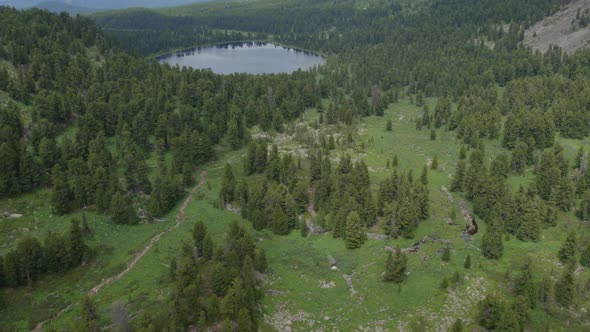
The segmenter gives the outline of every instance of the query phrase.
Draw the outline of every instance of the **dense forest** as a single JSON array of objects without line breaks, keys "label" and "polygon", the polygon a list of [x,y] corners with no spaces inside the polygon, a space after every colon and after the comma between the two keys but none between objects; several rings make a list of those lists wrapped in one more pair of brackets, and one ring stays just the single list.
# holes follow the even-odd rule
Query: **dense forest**
[{"label": "dense forest", "polygon": [[[53,214],[62,215],[90,207],[98,213],[108,214],[114,224],[135,224],[163,216],[171,210],[184,193],[184,188],[192,185],[194,168],[215,158],[214,145],[226,140],[235,150],[249,140],[247,128],[254,126],[281,131],[284,122],[294,119],[306,108],[315,105],[319,97],[312,73],[256,77],[245,75],[222,77],[207,71],[174,68],[159,65],[156,60],[126,54],[111,47],[111,42],[90,19],[58,15],[38,10],[20,11],[2,7],[0,13],[3,24],[0,28],[1,90],[8,92],[0,108],[0,171],[0,197],[9,198],[41,188],[50,188],[52,192],[51,206]],[[0,285],[9,287],[32,284],[44,274],[58,273],[89,259],[78,220],[67,237],[51,234],[46,239],[24,238],[18,244],[16,250],[7,254],[0,270]],[[228,248],[227,261],[216,253],[215,260],[228,269],[246,267],[243,273],[253,274],[254,246],[251,242],[247,250]],[[207,325],[223,318],[244,320],[244,324],[255,324],[255,309],[252,303],[244,314],[239,306],[231,316],[208,316]],[[233,279],[232,274],[223,272],[223,278],[232,277],[216,287],[218,296],[224,296]],[[186,326],[199,320],[199,315],[179,318],[173,324]],[[253,287],[252,276],[246,276],[236,287]],[[152,157],[159,163],[154,173],[146,164]],[[238,263],[229,253],[237,249],[241,256]],[[244,238],[244,230],[236,229],[235,237]],[[244,252],[252,260],[244,262]],[[248,301],[255,301],[256,296],[249,295]],[[71,135],[65,133],[75,127]]]},{"label": "dense forest", "polygon": [[[85,213],[107,216],[112,226],[136,226],[161,223],[196,184],[195,173],[223,156],[221,151],[242,151],[237,165],[223,162],[218,193],[211,206],[232,213],[223,236],[213,237],[219,225],[196,220],[190,238],[167,266],[170,274],[158,282],[169,291],[160,303],[169,309],[148,308],[138,313],[132,327],[140,332],[214,327],[224,331],[255,331],[266,322],[265,285],[280,282],[262,247],[273,236],[289,239],[295,231],[306,241],[311,234],[329,234],[348,250],[359,252],[373,236],[394,244],[378,262],[382,266],[378,281],[397,285],[399,293],[414,275],[411,255],[426,241],[420,226],[440,217],[441,203],[433,201],[433,189],[461,199],[461,214],[472,222],[463,231],[464,239],[482,230],[478,250],[487,263],[472,264],[472,251],[460,263],[462,270],[442,279],[439,288],[445,291],[464,281],[460,274],[475,268],[497,281],[501,272],[480,267],[504,259],[516,241],[527,246],[545,242],[545,232],[563,233],[565,240],[547,257],[511,263],[497,292],[487,292],[464,323],[489,330],[523,331],[536,326],[541,316],[558,321],[572,308],[586,308],[588,284],[582,271],[590,265],[590,245],[584,228],[590,217],[590,174],[587,149],[581,143],[575,158],[567,158],[565,145],[585,139],[590,133],[590,50],[568,54],[554,46],[544,54],[523,46],[524,30],[564,5],[558,0],[424,1],[413,7],[402,1],[291,1],[213,4],[157,10],[135,9],[73,17],[34,9],[22,11],[0,6],[0,199],[6,201],[41,191],[49,191],[52,216],[68,216],[82,212],[82,219],[72,217],[66,232],[22,237],[0,257],[0,287],[5,298],[10,290],[28,288],[96,261],[97,251],[92,246],[93,229]],[[172,67],[145,55],[161,54],[178,48],[241,40],[264,40],[315,51],[330,57],[326,65],[306,71],[268,75],[219,75],[207,70]],[[375,142],[359,133],[367,118],[383,119],[385,133],[398,131],[389,109],[402,100],[420,111],[412,116],[412,129],[436,143],[438,135],[451,135],[461,147],[448,158],[453,164],[440,167],[437,156],[417,168],[404,163],[408,156],[386,154],[385,176],[378,177],[367,146]],[[97,304],[88,296],[82,297],[75,324],[84,331],[100,330]],[[458,252],[451,241],[439,241],[442,266],[449,266]],[[280,146],[291,135],[306,154]],[[448,330],[463,331],[463,319],[457,319]],[[302,125],[313,108],[313,126]],[[430,174],[444,172],[444,182]],[[447,220],[459,219],[454,210]],[[535,267],[552,263],[550,270]],[[250,221],[242,225],[233,217]]]}]

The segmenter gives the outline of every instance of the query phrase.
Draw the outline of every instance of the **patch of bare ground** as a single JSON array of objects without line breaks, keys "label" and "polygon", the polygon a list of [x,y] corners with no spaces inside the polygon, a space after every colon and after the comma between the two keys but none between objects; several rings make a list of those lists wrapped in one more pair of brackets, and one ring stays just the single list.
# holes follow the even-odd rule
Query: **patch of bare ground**
[{"label": "patch of bare ground", "polygon": [[553,45],[559,46],[564,51],[571,54],[579,49],[587,47],[590,41],[590,26],[580,26],[580,18],[586,10],[590,10],[590,0],[574,0],[562,7],[560,11],[551,16],[545,18],[529,28],[525,33],[524,44],[530,47],[534,50],[538,50],[544,53]]},{"label": "patch of bare ground", "polygon": [[276,308],[271,316],[265,315],[264,318],[265,323],[272,327],[276,331],[290,332],[293,331],[293,323],[297,322],[301,322],[311,327],[315,326],[315,321],[310,318],[310,314],[300,310],[296,313],[292,313],[288,308],[287,303],[280,303]]},{"label": "patch of bare ground", "polygon": [[456,289],[449,289],[447,298],[442,308],[437,311],[432,311],[428,309],[421,308],[404,319],[399,322],[397,326],[399,331],[408,331],[408,322],[415,321],[419,318],[429,323],[429,327],[433,328],[432,331],[442,332],[447,331],[458,318],[467,323],[471,321],[469,318],[472,308],[485,298],[488,286],[483,278],[471,278],[466,275],[463,281],[467,286]]}]

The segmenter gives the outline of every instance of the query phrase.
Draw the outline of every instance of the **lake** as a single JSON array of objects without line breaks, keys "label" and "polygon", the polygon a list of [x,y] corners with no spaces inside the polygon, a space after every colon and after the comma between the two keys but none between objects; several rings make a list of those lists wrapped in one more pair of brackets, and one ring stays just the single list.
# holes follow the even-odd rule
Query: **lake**
[{"label": "lake", "polygon": [[326,59],[313,53],[284,47],[270,43],[234,43],[189,49],[158,57],[159,63],[167,63],[172,66],[189,67],[197,69],[210,69],[214,72],[220,74],[244,73],[255,74],[291,73],[300,69],[305,70],[324,63]]}]

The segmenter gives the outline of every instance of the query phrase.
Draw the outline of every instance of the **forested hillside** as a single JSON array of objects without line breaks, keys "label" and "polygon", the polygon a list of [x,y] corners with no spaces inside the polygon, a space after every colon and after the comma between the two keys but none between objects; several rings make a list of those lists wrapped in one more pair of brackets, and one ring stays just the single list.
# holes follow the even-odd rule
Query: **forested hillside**
[{"label": "forested hillside", "polygon": [[[19,11],[0,6],[0,208],[4,210],[0,226],[0,283],[3,299],[0,324],[8,330],[39,328],[93,331],[105,328],[157,331],[213,328],[224,331],[285,330],[343,330],[464,331],[585,330],[588,324],[590,265],[590,171],[587,166],[590,125],[590,51],[569,54],[554,46],[542,53],[524,46],[525,30],[563,6],[559,0],[307,1],[264,1],[215,3],[156,10],[136,9],[74,17],[37,10]],[[144,55],[165,53],[173,49],[240,40],[262,40],[314,51],[329,57],[326,64],[308,71],[268,75],[219,75],[207,70],[171,67]]]},{"label": "forested hillside", "polygon": [[[84,211],[91,214],[106,215],[114,225],[148,223],[166,215],[184,194],[184,188],[193,185],[194,168],[216,158],[213,146],[225,140],[236,150],[248,139],[247,128],[256,125],[267,129],[282,130],[283,122],[293,120],[306,108],[314,105],[319,98],[313,73],[259,77],[243,75],[224,78],[207,71],[181,70],[159,65],[156,60],[132,56],[111,48],[110,42],[89,19],[32,10],[22,12],[2,7],[0,32],[2,104],[0,108],[0,198],[7,199],[34,192],[49,196],[52,217]],[[74,220],[69,235],[60,236],[51,229],[48,234],[12,236],[8,231],[3,238],[5,248],[0,281],[3,287],[34,286],[37,282],[60,275],[81,264],[94,264],[93,249],[84,244],[82,233],[91,231],[84,215],[84,225]],[[19,321],[4,315],[1,324],[9,328]],[[217,286],[217,295],[224,295],[233,277],[222,286]],[[40,226],[49,221],[35,219]],[[237,228],[235,236],[245,236]],[[186,324],[179,319],[175,324]],[[227,266],[234,268],[232,260]]]}]

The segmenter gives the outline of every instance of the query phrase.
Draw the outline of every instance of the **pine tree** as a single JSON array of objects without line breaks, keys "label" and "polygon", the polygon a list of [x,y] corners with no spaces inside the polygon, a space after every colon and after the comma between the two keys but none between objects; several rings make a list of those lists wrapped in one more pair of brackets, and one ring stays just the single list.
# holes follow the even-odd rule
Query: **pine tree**
[{"label": "pine tree", "polygon": [[537,191],[542,198],[549,201],[552,192],[555,187],[559,185],[560,181],[560,174],[561,172],[558,165],[558,162],[553,152],[546,152],[542,154],[537,170],[535,181]]},{"label": "pine tree", "polygon": [[406,255],[401,250],[398,245],[395,252],[395,256],[389,251],[386,263],[386,269],[384,275],[384,281],[399,283],[403,282],[406,278],[407,260]]},{"label": "pine tree", "polygon": [[348,215],[346,219],[346,227],[345,236],[346,248],[353,249],[360,248],[366,239],[366,234],[359,215],[356,211],[351,211]]},{"label": "pine tree", "polygon": [[447,244],[447,247],[446,245],[443,251],[442,258],[443,263],[444,262],[450,262],[451,258],[451,255],[450,248]]},{"label": "pine tree", "polygon": [[81,306],[81,323],[79,327],[80,331],[87,332],[93,332],[100,331],[98,324],[98,312],[94,304],[88,296],[85,296],[82,301]]},{"label": "pine tree", "polygon": [[213,244],[211,236],[207,234],[204,239],[202,249],[202,258],[208,261],[212,258],[213,250]]},{"label": "pine tree", "polygon": [[449,281],[448,278],[444,277],[441,281],[440,285],[439,283],[439,287],[441,290],[445,290],[448,289],[449,285]]},{"label": "pine tree", "polygon": [[574,297],[574,293],[575,289],[573,271],[573,264],[572,266],[568,266],[560,278],[555,285],[555,295],[557,303],[564,307],[568,307],[572,304]]},{"label": "pine tree", "polygon": [[137,216],[134,209],[131,201],[129,197],[125,197],[121,192],[117,191],[113,197],[111,201],[110,208],[110,212],[112,221],[116,224],[125,224],[132,225],[137,223]]},{"label": "pine tree", "polygon": [[590,267],[590,245],[587,245],[581,253],[580,262],[580,264],[586,267]]},{"label": "pine tree", "polygon": [[512,305],[506,304],[501,312],[500,317],[496,330],[499,331],[521,331],[522,329],[518,316]]},{"label": "pine tree", "polygon": [[262,273],[266,272],[268,265],[265,252],[263,249],[257,249],[255,253],[255,266],[256,270]]},{"label": "pine tree", "polygon": [[69,262],[72,267],[80,265],[84,256],[88,250],[87,246],[84,242],[83,232],[80,227],[80,223],[78,219],[72,219],[71,222],[68,237],[68,242]]},{"label": "pine tree", "polygon": [[199,220],[195,224],[193,228],[193,238],[195,242],[195,246],[199,255],[203,255],[203,251],[204,239],[206,237],[207,233],[206,227],[203,222]]},{"label": "pine tree", "polygon": [[386,131],[392,131],[392,120],[390,119],[388,119],[386,125]]},{"label": "pine tree", "polygon": [[87,217],[85,213],[83,213],[82,216],[82,227],[85,235],[88,235],[92,233],[92,231],[88,223]]},{"label": "pine tree", "polygon": [[464,262],[464,268],[469,269],[471,268],[471,258],[470,254],[468,254]]},{"label": "pine tree", "polygon": [[280,235],[287,235],[289,232],[289,224],[287,218],[287,217],[280,206],[277,206],[273,208],[272,213],[272,229],[275,234]]},{"label": "pine tree", "polygon": [[453,176],[450,190],[454,192],[462,191],[464,186],[465,170],[465,164],[464,160],[460,159],[457,163],[456,171],[454,176]]},{"label": "pine tree", "polygon": [[579,218],[584,221],[590,220],[590,190],[585,190],[585,191],[582,198],[580,202],[580,206],[577,212]]},{"label": "pine tree", "polygon": [[52,212],[58,215],[63,215],[69,212],[71,207],[71,195],[69,187],[66,180],[65,173],[61,171],[61,167],[57,166],[52,170],[53,176],[53,187],[51,203],[52,205]]},{"label": "pine tree", "polygon": [[531,241],[535,242],[540,240],[541,235],[542,221],[542,216],[540,215],[542,208],[542,203],[540,200],[532,198],[524,198],[525,201],[521,211],[520,216],[513,216],[516,217],[520,217],[520,224],[516,232],[517,238],[524,241]]},{"label": "pine tree", "polygon": [[422,171],[421,175],[420,180],[423,185],[427,185],[428,183],[428,170],[426,165],[424,165]]},{"label": "pine tree", "polygon": [[199,319],[197,325],[200,330],[205,331],[207,330],[207,319],[206,314],[204,310],[201,310],[200,312]]},{"label": "pine tree", "polygon": [[300,222],[300,233],[302,237],[307,237],[308,235],[308,229],[307,224],[305,219],[302,219]]},{"label": "pine tree", "polygon": [[236,186],[235,179],[231,165],[228,162],[225,167],[224,174],[220,191],[220,199],[222,207],[230,203],[234,200],[235,188]]},{"label": "pine tree", "polygon": [[576,258],[577,246],[576,236],[574,232],[570,232],[567,237],[563,245],[558,254],[560,261],[564,264],[572,264],[576,262]]},{"label": "pine tree", "polygon": [[241,332],[247,332],[254,331],[251,317],[250,316],[248,309],[244,308],[239,309],[238,318],[238,331]]},{"label": "pine tree", "polygon": [[519,142],[512,151],[511,158],[511,167],[512,171],[516,174],[522,174],[529,162],[528,159],[528,146],[524,142]]},{"label": "pine tree", "polygon": [[456,319],[452,326],[451,325],[450,332],[463,332],[463,324],[462,320],[458,318],[459,319]]},{"label": "pine tree", "polygon": [[498,259],[502,256],[503,252],[503,246],[501,234],[498,227],[494,223],[490,223],[482,239],[482,252],[483,256],[489,259]]},{"label": "pine tree", "polygon": [[500,322],[504,307],[502,303],[495,297],[491,295],[487,295],[485,299],[479,303],[479,308],[478,321],[480,325],[488,330],[495,330]]},{"label": "pine tree", "polygon": [[467,155],[467,150],[465,145],[462,145],[459,153],[459,160],[465,160]]},{"label": "pine tree", "polygon": [[437,170],[438,168],[438,158],[439,157],[435,156],[434,157],[431,164],[431,170]]},{"label": "pine tree", "polygon": [[524,297],[528,306],[528,308],[533,309],[536,307],[538,294],[536,286],[533,279],[531,266],[531,262],[527,261],[523,266],[519,275],[515,282],[515,294]]}]

